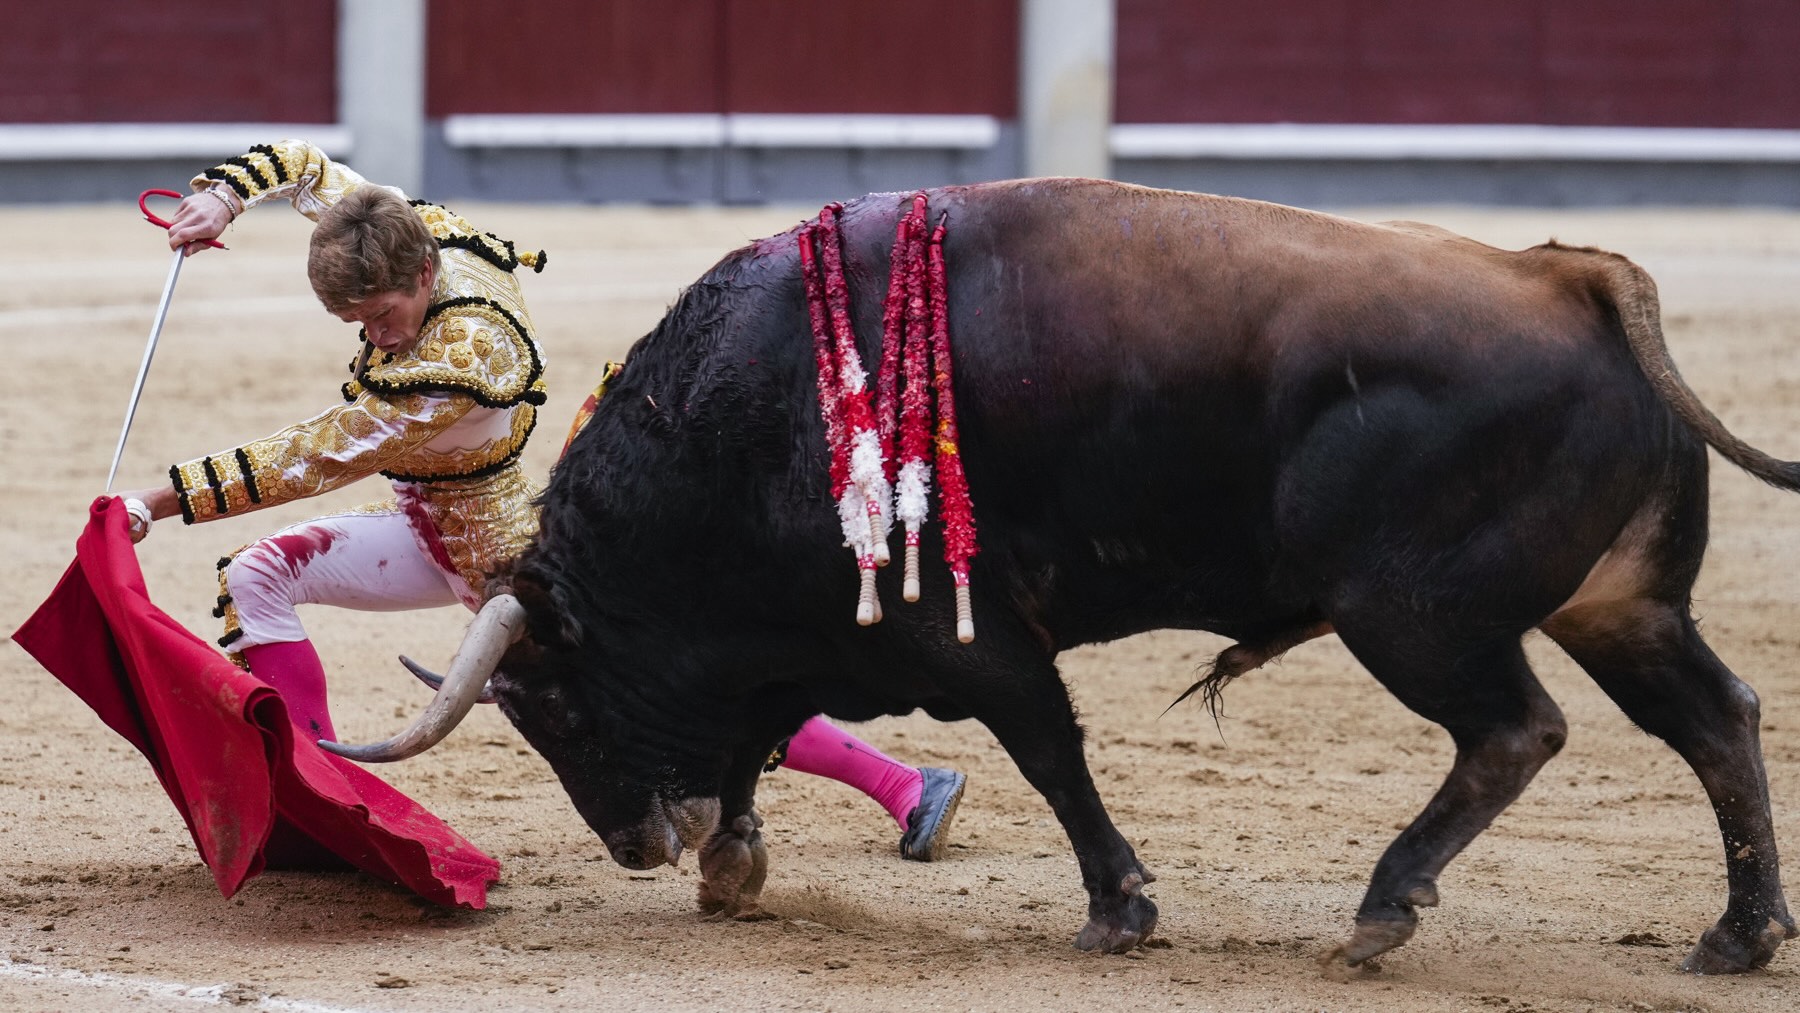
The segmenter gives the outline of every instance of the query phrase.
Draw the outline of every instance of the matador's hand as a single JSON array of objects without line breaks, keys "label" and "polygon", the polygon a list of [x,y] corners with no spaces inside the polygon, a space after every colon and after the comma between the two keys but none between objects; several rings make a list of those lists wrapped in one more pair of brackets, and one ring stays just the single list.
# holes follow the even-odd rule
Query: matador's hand
[{"label": "matador's hand", "polygon": [[134,544],[146,537],[153,521],[179,512],[180,506],[171,486],[160,486],[118,494],[124,503],[130,519],[131,540]]},{"label": "matador's hand", "polygon": [[182,199],[170,221],[168,233],[170,249],[185,248],[188,256],[207,248],[206,241],[217,239],[241,211],[241,205],[227,187],[216,187],[194,193]]},{"label": "matador's hand", "polygon": [[147,535],[152,524],[151,509],[141,500],[133,498],[125,498],[124,503],[129,519],[129,529],[130,539],[133,544],[141,542]]}]

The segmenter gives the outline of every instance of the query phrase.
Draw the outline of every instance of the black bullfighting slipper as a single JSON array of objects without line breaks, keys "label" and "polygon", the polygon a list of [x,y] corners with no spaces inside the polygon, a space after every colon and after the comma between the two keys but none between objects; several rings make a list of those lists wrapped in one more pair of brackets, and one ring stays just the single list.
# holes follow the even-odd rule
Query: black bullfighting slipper
[{"label": "black bullfighting slipper", "polygon": [[903,859],[925,862],[939,860],[948,838],[948,832],[966,786],[966,774],[946,769],[926,767],[919,769],[924,779],[920,803],[909,813],[907,830],[901,838],[899,847]]}]

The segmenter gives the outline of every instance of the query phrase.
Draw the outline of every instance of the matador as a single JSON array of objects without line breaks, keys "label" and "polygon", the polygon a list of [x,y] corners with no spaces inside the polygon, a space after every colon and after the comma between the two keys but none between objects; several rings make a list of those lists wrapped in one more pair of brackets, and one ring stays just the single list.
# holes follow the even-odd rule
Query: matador
[{"label": "matador", "polygon": [[[246,209],[281,199],[315,222],[307,269],[315,293],[333,316],[361,326],[361,347],[341,388],[341,403],[271,436],[173,465],[166,485],[124,494],[139,539],[154,520],[179,514],[186,523],[206,522],[328,492],[377,473],[391,482],[392,497],[287,527],[220,560],[217,616],[226,621],[221,647],[283,697],[293,722],[312,738],[334,739],[322,663],[295,612],[298,604],[324,604],[361,610],[398,611],[460,603],[478,609],[487,579],[525,548],[535,531],[534,487],[518,464],[545,398],[544,361],[515,273],[522,266],[542,271],[546,254],[526,252],[444,208],[370,182],[307,142],[292,140],[256,147],[198,175],[171,221],[170,244],[196,253]],[[788,743],[781,765],[843,781],[876,799],[901,826],[901,855],[922,861],[939,857],[966,780],[960,772],[902,764],[816,717]]]}]

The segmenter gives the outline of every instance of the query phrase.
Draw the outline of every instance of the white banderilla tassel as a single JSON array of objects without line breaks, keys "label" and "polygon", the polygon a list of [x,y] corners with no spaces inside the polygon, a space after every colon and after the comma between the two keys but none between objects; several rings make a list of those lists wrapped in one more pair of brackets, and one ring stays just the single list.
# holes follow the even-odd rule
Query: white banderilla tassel
[{"label": "white banderilla tassel", "polygon": [[870,549],[878,566],[885,566],[890,560],[887,538],[889,530],[892,491],[885,477],[883,458],[877,433],[873,430],[864,428],[853,433],[849,464],[851,484],[861,491],[866,507]]}]

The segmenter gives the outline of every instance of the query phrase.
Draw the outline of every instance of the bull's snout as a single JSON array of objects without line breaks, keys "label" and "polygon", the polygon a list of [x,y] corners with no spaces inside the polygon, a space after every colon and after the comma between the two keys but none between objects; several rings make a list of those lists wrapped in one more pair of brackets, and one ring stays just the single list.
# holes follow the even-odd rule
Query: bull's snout
[{"label": "bull's snout", "polygon": [[642,870],[665,864],[675,865],[685,847],[699,847],[715,832],[719,823],[721,807],[718,798],[690,798],[678,803],[657,802],[651,813],[636,825],[600,835],[614,861],[628,868]]},{"label": "bull's snout", "polygon": [[683,849],[682,841],[667,818],[659,811],[649,816],[640,824],[604,836],[603,840],[615,862],[630,869],[644,870],[663,865],[676,865]]}]

